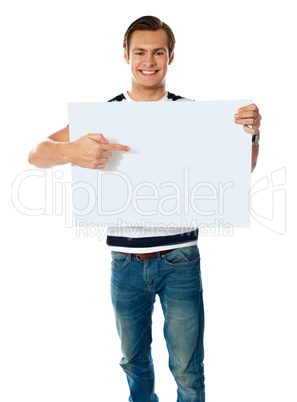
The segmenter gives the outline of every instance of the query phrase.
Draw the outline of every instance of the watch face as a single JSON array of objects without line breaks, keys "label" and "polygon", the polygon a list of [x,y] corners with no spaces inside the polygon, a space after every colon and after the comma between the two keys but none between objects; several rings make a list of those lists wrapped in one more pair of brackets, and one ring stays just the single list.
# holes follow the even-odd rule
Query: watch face
[{"label": "watch face", "polygon": [[253,142],[254,142],[258,143],[260,138],[260,132],[259,132],[255,134],[254,134],[253,138]]},{"label": "watch face", "polygon": [[258,141],[259,141],[260,137],[260,132],[258,131],[259,132],[255,134],[255,140]]}]

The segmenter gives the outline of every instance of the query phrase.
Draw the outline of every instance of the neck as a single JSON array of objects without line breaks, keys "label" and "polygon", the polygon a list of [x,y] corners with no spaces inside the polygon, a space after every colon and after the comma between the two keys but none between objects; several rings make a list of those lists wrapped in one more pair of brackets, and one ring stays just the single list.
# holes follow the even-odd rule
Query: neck
[{"label": "neck", "polygon": [[166,93],[165,86],[165,85],[158,88],[135,88],[132,83],[132,87],[131,90],[127,92],[131,99],[135,101],[157,101],[161,99],[165,94]]}]

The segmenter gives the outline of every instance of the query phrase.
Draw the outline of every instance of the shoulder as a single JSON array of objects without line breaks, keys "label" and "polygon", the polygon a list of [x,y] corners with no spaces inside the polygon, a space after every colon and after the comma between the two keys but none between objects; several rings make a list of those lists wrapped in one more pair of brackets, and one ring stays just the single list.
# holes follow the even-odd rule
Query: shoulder
[{"label": "shoulder", "polygon": [[167,94],[168,100],[171,101],[193,101],[192,99],[186,98],[179,95],[175,95],[175,94],[168,91]]},{"label": "shoulder", "polygon": [[107,101],[110,102],[115,102],[126,101],[126,99],[123,93]]}]

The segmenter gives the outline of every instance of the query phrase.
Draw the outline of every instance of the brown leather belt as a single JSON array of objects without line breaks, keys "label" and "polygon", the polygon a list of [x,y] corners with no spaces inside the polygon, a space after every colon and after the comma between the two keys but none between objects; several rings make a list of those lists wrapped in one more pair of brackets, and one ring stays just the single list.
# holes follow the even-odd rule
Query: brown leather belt
[{"label": "brown leather belt", "polygon": [[[131,253],[131,255],[132,257],[136,257],[138,261],[139,260],[146,260],[158,257],[156,252],[151,252],[153,253],[141,253],[143,254]],[[159,252],[161,256],[174,250],[175,249],[171,249],[169,250],[163,250],[159,251]],[[126,253],[122,252],[122,254],[130,254],[130,253]]]}]

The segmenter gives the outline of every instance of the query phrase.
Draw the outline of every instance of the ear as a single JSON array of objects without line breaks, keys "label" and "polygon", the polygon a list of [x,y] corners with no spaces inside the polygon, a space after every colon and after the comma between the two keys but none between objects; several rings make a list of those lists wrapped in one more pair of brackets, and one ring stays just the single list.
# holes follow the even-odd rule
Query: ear
[{"label": "ear", "polygon": [[124,58],[127,64],[131,64],[130,63],[126,50],[124,50]]},{"label": "ear", "polygon": [[174,52],[172,52],[172,54],[168,64],[169,66],[174,60]]}]

